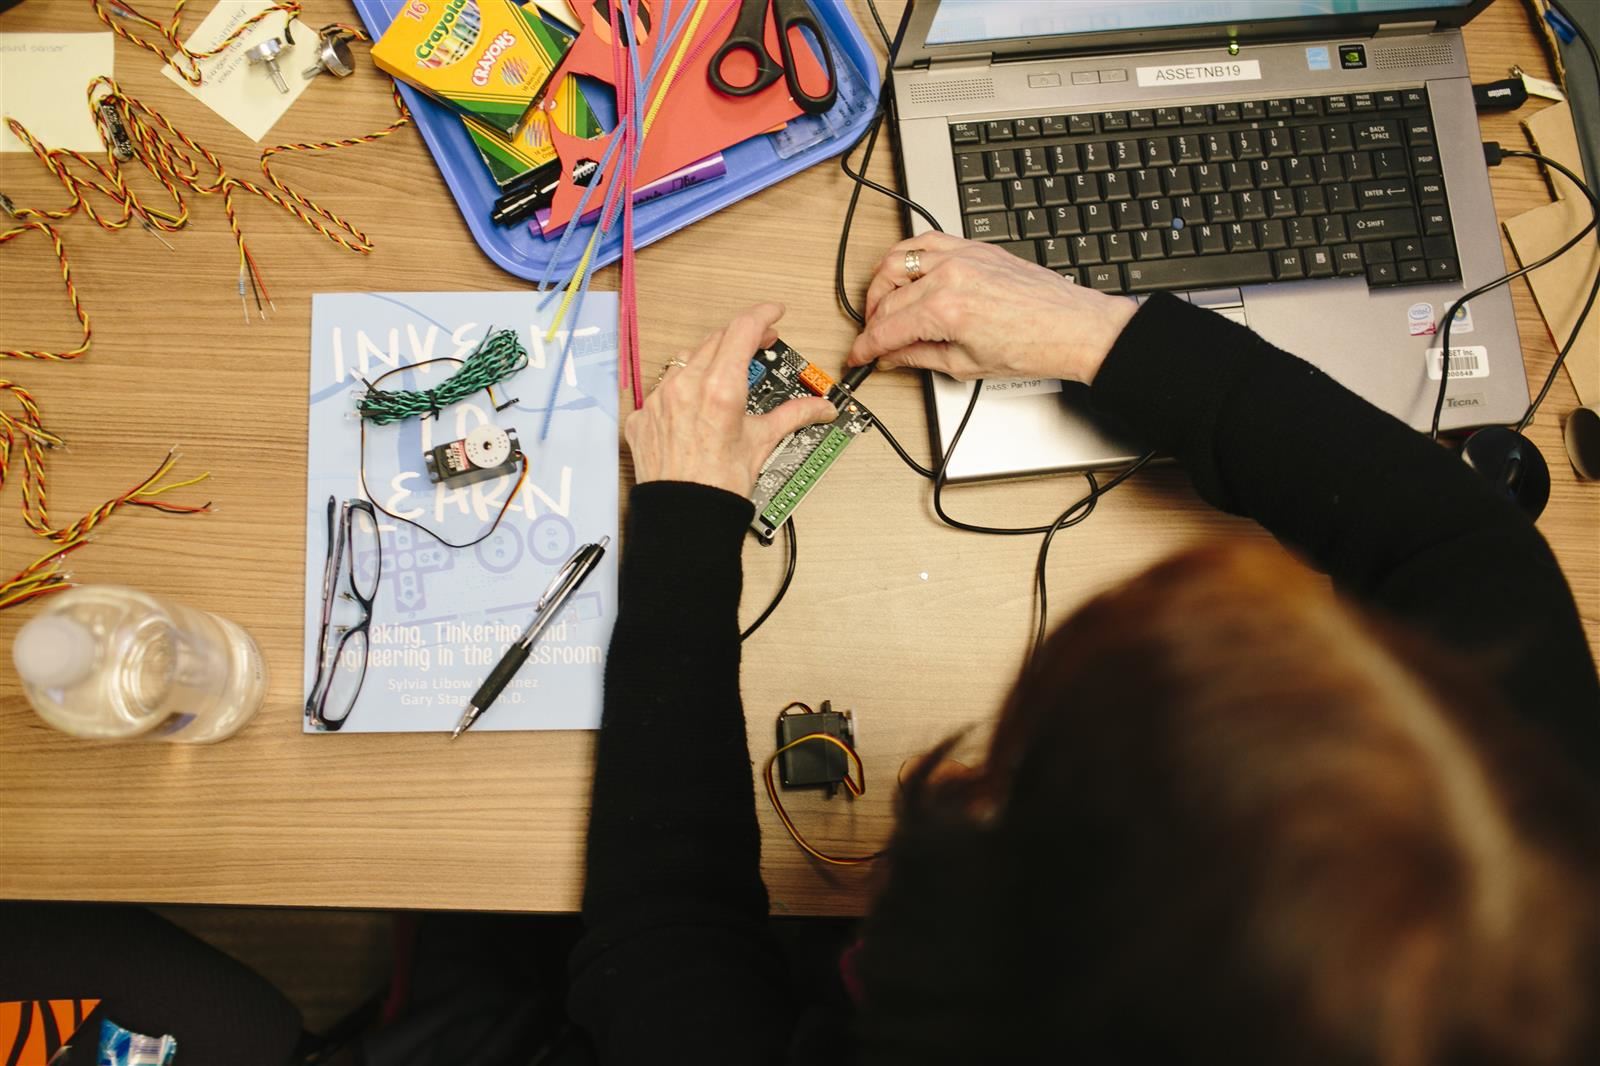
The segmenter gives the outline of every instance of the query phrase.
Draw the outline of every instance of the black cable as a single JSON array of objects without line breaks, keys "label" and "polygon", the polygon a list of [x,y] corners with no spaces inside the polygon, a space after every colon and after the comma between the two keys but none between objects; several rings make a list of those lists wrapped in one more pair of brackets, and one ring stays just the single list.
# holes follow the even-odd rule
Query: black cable
[{"label": "black cable", "polygon": [[[1567,343],[1559,353],[1544,383],[1516,428],[1520,432],[1531,422],[1538,408],[1552,387],[1558,372],[1581,330],[1582,326],[1600,291],[1600,273],[1592,285],[1586,301]],[[1582,25],[1575,20],[1557,0],[1549,0],[1549,4],[1574,30],[1588,55],[1597,84],[1600,85],[1600,53]],[[1578,182],[1590,198],[1592,210],[1598,207],[1594,193]]]},{"label": "black cable", "polygon": [[[1585,322],[1600,292],[1600,272],[1591,285],[1586,300],[1575,321],[1568,339],[1559,351],[1542,385],[1515,428],[1520,432],[1528,426],[1552,387],[1565,360],[1581,334]],[[1592,213],[1591,228],[1600,223],[1600,201],[1592,190],[1576,179],[1570,170],[1534,153],[1518,150],[1508,150],[1504,154],[1534,158],[1553,165],[1574,181],[1590,201]]]},{"label": "black cable", "polygon": [[[865,316],[852,305],[846,288],[845,274],[848,238],[863,185],[856,180],[849,199],[841,228],[841,235],[836,254],[835,275],[836,297],[845,314],[859,326],[865,326]],[[883,113],[881,106],[864,135],[866,146],[863,158],[863,171],[869,161],[880,130]],[[841,169],[854,179],[855,175],[845,165],[853,145],[841,155]],[[846,384],[853,387],[866,377],[861,374],[855,382],[847,380]]]},{"label": "black cable", "polygon": [[[1600,222],[1600,201],[1584,182],[1565,166],[1538,153],[1519,150],[1502,150],[1495,143],[1492,150],[1502,156],[1511,155],[1534,159],[1556,169],[1575,183],[1590,201],[1592,216],[1590,224],[1572,239],[1548,256],[1456,301],[1445,318],[1441,342],[1440,382],[1430,428],[1430,438],[1436,440],[1449,381],[1450,347],[1448,343],[1451,323],[1458,308],[1469,299],[1499,284],[1505,284],[1551,261],[1572,248]],[[1597,276],[1567,342],[1560,350],[1542,386],[1515,427],[1520,432],[1528,426],[1554,383],[1568,352],[1579,337],[1583,325],[1600,289],[1600,276]],[[1588,55],[1596,80],[1600,83],[1600,55],[1583,26],[1573,19],[1559,0],[1548,0],[1548,6],[1557,12],[1574,30]]]},{"label": "black cable", "polygon": [[883,423],[874,416],[874,423],[877,430],[900,458],[911,470],[920,476],[932,480],[935,476],[935,472],[921,464],[912,457]]},{"label": "black cable", "polygon": [[1144,454],[1102,486],[1093,473],[1085,473],[1086,478],[1091,487],[1090,492],[1071,505],[1058,517],[1042,540],[1035,575],[1037,594],[1038,618],[1032,654],[1037,655],[1043,644],[1047,631],[1048,616],[1047,583],[1047,564],[1049,551],[1056,533],[1063,529],[1079,524],[1092,514],[1100,497],[1130,477],[1155,457],[1155,452],[1151,451]]},{"label": "black cable", "polygon": [[[1502,156],[1515,156],[1533,159],[1555,169],[1573,181],[1590,202],[1592,215],[1590,222],[1581,230],[1557,249],[1534,262],[1500,276],[1464,294],[1452,303],[1443,317],[1440,352],[1440,380],[1430,425],[1430,439],[1438,440],[1441,417],[1448,389],[1451,354],[1449,341],[1452,322],[1461,306],[1487,292],[1506,284],[1552,262],[1579,244],[1600,225],[1600,200],[1574,172],[1559,162],[1535,152],[1511,149],[1503,150],[1491,142],[1485,146],[1486,156],[1492,152]],[[1561,350],[1544,387],[1519,424],[1519,429],[1527,424],[1552,383],[1572,344],[1576,339],[1595,297],[1595,290],[1591,287],[1591,294],[1566,345]]]},{"label": "black cable", "polygon": [[[835,265],[835,286],[837,299],[845,313],[859,326],[865,326],[865,316],[853,306],[846,289],[845,274],[848,240],[862,188],[868,186],[913,208],[936,229],[941,229],[936,219],[919,205],[895,192],[865,178],[892,93],[892,75],[899,48],[899,40],[892,41],[873,0],[868,0],[869,11],[883,41],[887,55],[877,103],[873,117],[860,138],[840,155],[840,168],[854,183],[842,224]],[[871,372],[870,367],[858,368],[845,378],[845,385],[853,390]],[[865,141],[860,175],[850,169],[848,163],[851,152]]]},{"label": "black cable", "polygon": [[[1036,566],[1035,581],[1037,604],[1037,622],[1030,660],[1036,659],[1043,645],[1048,623],[1048,589],[1047,568],[1048,552],[1057,531],[1080,523],[1088,518],[1097,506],[1100,486],[1092,472],[1085,475],[1090,487],[1089,493],[1062,513],[1042,539]],[[1081,512],[1073,517],[1072,512],[1082,507]]]},{"label": "black cable", "polygon": [[740,635],[741,642],[747,639],[759,629],[775,611],[785,596],[795,575],[797,560],[797,536],[792,515],[783,526],[786,535],[787,561],[785,573],[780,585],[772,600],[760,614]]},{"label": "black cable", "polygon": [[[919,203],[864,176],[869,163],[873,146],[870,142],[863,154],[862,173],[858,174],[850,169],[848,163],[848,154],[842,155],[840,163],[842,171],[857,183],[856,195],[862,187],[869,188],[899,203],[918,214],[934,229],[942,231],[936,219]],[[881,105],[875,122],[880,124],[885,114]]]},{"label": "black cable", "polygon": [[[996,527],[979,525],[953,518],[943,508],[942,494],[948,479],[948,469],[955,450],[969,422],[984,385],[978,380],[954,435],[932,470],[915,460],[881,420],[876,420],[878,429],[898,457],[916,474],[933,481],[933,505],[938,518],[945,524],[965,531],[990,535],[1044,535],[1036,577],[1039,594],[1039,622],[1034,648],[1041,644],[1047,619],[1046,566],[1049,548],[1057,532],[1086,520],[1102,495],[1121,484],[1154,458],[1154,452],[1145,453],[1102,486],[1093,473],[1083,473],[1090,490],[1048,524],[1028,527]],[[937,219],[920,204],[865,177],[892,94],[892,77],[900,39],[892,43],[873,0],[866,3],[888,50],[878,108],[868,129],[863,133],[864,146],[859,174],[849,168],[850,149],[841,156],[840,167],[854,184],[843,219],[835,265],[835,294],[844,313],[859,325],[865,326],[865,315],[851,304],[844,278],[849,235],[862,188],[871,188],[918,214],[933,230],[944,232]],[[872,373],[871,363],[844,375],[843,384],[853,392]],[[903,35],[906,22],[903,17],[900,31]]]},{"label": "black cable", "polygon": [[[840,166],[854,181],[847,207],[837,254],[835,277],[836,296],[845,313],[859,325],[864,325],[864,316],[855,310],[846,292],[844,278],[848,236],[865,179],[849,170],[848,157],[855,147],[865,142],[862,170],[868,165],[881,128],[889,82],[886,74],[873,118],[860,137],[841,154]],[[788,563],[783,581],[773,599],[750,626],[741,635],[741,641],[747,639],[773,614],[788,590],[796,570],[797,540],[792,518],[785,523]],[[886,71],[892,71],[898,43],[892,43],[874,3],[869,0],[869,9],[888,52]],[[923,470],[880,423],[878,428],[902,458],[915,469]],[[872,371],[865,367],[865,372],[845,377],[846,387],[852,389]],[[899,196],[872,182],[873,187],[888,195]],[[932,477],[932,471],[925,471],[924,476]],[[924,217],[933,219],[923,210]]]},{"label": "black cable", "polygon": [[[359,429],[358,476],[363,496],[377,511],[394,520],[413,527],[427,534],[442,545],[457,550],[473,547],[487,540],[498,528],[527,477],[529,466],[527,456],[519,451],[521,470],[518,478],[489,527],[474,539],[458,543],[447,539],[428,526],[390,511],[377,501],[367,485],[365,462],[366,437],[368,417],[361,417],[357,419]],[[466,361],[453,357],[436,357],[418,361],[389,370],[367,385],[367,396],[383,395],[378,387],[390,377],[428,365],[449,362],[461,365]],[[495,405],[492,388],[490,384],[481,386],[490,399],[491,405]],[[413,417],[425,417],[419,414]]]},{"label": "black cable", "polygon": [[[881,39],[886,49],[893,49],[891,38],[876,6],[874,0],[868,0],[868,9],[879,33]],[[912,0],[907,1],[907,10],[911,7]],[[892,69],[892,63],[888,66]]]}]

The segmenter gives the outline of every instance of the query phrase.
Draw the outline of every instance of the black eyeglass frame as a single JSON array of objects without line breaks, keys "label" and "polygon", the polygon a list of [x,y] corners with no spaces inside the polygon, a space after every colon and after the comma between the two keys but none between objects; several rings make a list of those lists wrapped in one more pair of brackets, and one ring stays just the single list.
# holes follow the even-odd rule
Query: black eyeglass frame
[{"label": "black eyeglass frame", "polygon": [[[368,654],[363,653],[360,670],[349,705],[337,719],[325,715],[327,700],[338,672],[338,664],[349,642],[358,634],[362,635],[364,648],[370,653],[370,631],[375,601],[382,575],[382,547],[376,510],[367,499],[349,499],[342,502],[330,495],[327,508],[328,548],[324,571],[321,616],[317,648],[316,672],[305,706],[306,717],[320,729],[329,732],[342,729],[359,698],[368,668]],[[354,539],[350,533],[355,511],[364,512],[372,524],[377,559],[372,596],[363,595],[355,580],[356,564]],[[331,656],[328,647],[334,607],[339,596],[342,575],[350,598],[360,606],[362,615],[358,622],[344,629]]]}]

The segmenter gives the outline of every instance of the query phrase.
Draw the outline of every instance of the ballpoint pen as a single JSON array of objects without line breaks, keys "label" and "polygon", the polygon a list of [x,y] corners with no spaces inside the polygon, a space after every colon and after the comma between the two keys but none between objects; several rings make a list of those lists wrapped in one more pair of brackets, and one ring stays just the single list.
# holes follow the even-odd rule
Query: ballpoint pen
[{"label": "ballpoint pen", "polygon": [[499,662],[473,695],[451,736],[453,740],[473,725],[525,663],[534,642],[559,612],[569,597],[598,565],[609,543],[609,537],[602,537],[599,542],[581,546],[556,574],[535,606],[534,613],[523,635],[507,649]]}]

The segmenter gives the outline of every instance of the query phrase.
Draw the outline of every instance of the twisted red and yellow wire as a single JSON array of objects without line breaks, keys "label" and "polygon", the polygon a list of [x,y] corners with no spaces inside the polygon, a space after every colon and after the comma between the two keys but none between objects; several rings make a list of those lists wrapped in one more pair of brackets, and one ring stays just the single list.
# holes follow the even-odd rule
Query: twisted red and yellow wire
[{"label": "twisted red and yellow wire", "polygon": [[81,327],[82,337],[78,345],[71,349],[59,352],[32,348],[0,349],[0,357],[65,361],[75,359],[85,354],[90,348],[92,337],[90,320],[74,283],[64,245],[59,233],[53,225],[43,220],[28,220],[18,226],[0,233],[0,244],[4,244],[31,230],[42,232],[51,240],[60,268],[61,276],[73,311]]},{"label": "twisted red and yellow wire", "polygon": [[[289,35],[289,25],[301,12],[300,0],[280,0],[245,20],[212,48],[203,50],[190,50],[180,37],[184,9],[188,0],[175,0],[172,14],[167,23],[161,23],[142,14],[124,0],[113,0],[109,4],[100,0],[90,0],[96,16],[116,35],[156,55],[169,64],[191,85],[201,85],[203,77],[198,61],[219,55],[250,31],[256,24],[278,12],[283,12],[285,17],[285,36]],[[155,32],[167,47],[159,45],[129,30],[124,24],[124,20],[142,24]]]},{"label": "twisted red and yellow wire", "polygon": [[774,765],[781,755],[803,744],[814,742],[830,744],[844,752],[855,768],[855,778],[846,773],[841,781],[853,796],[860,797],[865,792],[864,766],[855,748],[834,736],[823,733],[811,733],[799,737],[777,748],[767,760],[763,770],[766,793],[781,823],[800,848],[812,857],[830,865],[847,866],[861,865],[873,861],[883,855],[882,851],[856,856],[838,856],[827,853],[810,844],[793,821],[781,800],[773,776]]},{"label": "twisted red and yellow wire", "polygon": [[43,449],[63,446],[62,438],[46,429],[36,401],[25,388],[14,382],[0,379],[0,391],[9,394],[22,409],[20,417],[0,410],[0,491],[8,478],[14,448],[21,451],[23,468],[22,511],[24,522],[36,535],[56,543],[53,549],[0,585],[0,609],[70,586],[70,579],[59,571],[62,558],[89,541],[92,530],[124,506],[144,506],[169,514],[210,513],[210,504],[195,506],[171,503],[157,498],[175,489],[191,486],[209,478],[207,473],[176,482],[166,482],[179,457],[175,450],[170,450],[155,471],[127,492],[103,502],[69,525],[53,527],[48,510],[48,484],[43,464]]},{"label": "twisted red and yellow wire", "polygon": [[[342,217],[293,189],[273,172],[270,159],[280,153],[334,150],[379,141],[409,124],[410,113],[396,87],[391,94],[399,116],[384,128],[358,137],[270,146],[261,153],[261,169],[271,188],[230,175],[216,155],[148,106],[124,93],[113,79],[103,76],[89,82],[86,100],[107,149],[103,162],[70,149],[49,149],[13,118],[7,125],[72,196],[66,205],[48,209],[19,208],[5,201],[6,210],[23,224],[0,234],[2,244],[33,228],[46,233],[53,242],[70,302],[83,330],[82,342],[71,351],[57,352],[34,348],[0,349],[0,357],[60,360],[76,358],[87,352],[93,333],[76,289],[60,233],[49,223],[82,211],[108,232],[126,228],[135,219],[155,231],[174,232],[186,226],[191,216],[185,190],[201,195],[221,194],[229,227],[239,251],[239,280],[241,299],[248,281],[263,318],[262,298],[271,303],[261,272],[249,250],[234,203],[235,190],[243,190],[275,204],[329,240],[359,254],[370,254],[374,247],[367,235]],[[171,200],[170,210],[154,207],[129,185],[124,168],[109,147],[114,142],[102,106],[107,105],[127,134],[133,158],[156,179]],[[104,213],[89,194],[98,193],[117,208]],[[360,37],[359,31],[341,26],[344,31]]]}]

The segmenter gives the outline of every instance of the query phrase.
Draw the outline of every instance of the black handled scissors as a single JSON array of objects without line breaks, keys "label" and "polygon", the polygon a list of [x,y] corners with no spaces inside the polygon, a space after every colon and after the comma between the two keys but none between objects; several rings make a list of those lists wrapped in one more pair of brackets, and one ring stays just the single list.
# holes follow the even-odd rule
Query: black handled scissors
[{"label": "black handled scissors", "polygon": [[[733,28],[726,40],[713,55],[709,69],[709,79],[718,92],[737,97],[754,95],[783,77],[793,101],[807,114],[820,114],[829,110],[837,99],[834,62],[827,40],[805,0],[740,0],[740,8]],[[796,75],[791,31],[807,30],[817,43],[826,71],[826,90],[820,95],[807,94]],[[757,66],[754,79],[743,85],[732,85],[723,74],[724,67],[730,56],[740,52],[748,54]],[[781,63],[775,63],[766,48],[764,40],[769,3],[777,31]]]}]

